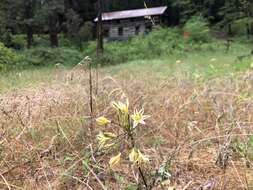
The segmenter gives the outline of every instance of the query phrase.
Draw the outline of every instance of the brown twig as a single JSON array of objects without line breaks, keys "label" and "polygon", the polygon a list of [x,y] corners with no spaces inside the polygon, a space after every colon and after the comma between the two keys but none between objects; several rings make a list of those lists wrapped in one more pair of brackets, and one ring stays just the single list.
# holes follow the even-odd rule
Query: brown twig
[{"label": "brown twig", "polygon": [[84,162],[83,164],[85,165],[85,166],[95,178],[100,185],[103,190],[107,190],[107,189],[99,178],[95,173],[88,165],[88,164]]}]

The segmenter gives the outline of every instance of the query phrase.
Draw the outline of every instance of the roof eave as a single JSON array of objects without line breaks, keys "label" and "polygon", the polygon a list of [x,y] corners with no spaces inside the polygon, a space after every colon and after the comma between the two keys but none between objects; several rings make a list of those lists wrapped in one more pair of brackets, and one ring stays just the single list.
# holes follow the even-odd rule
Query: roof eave
[{"label": "roof eave", "polygon": [[[116,20],[125,19],[132,18],[136,18],[148,16],[156,16],[164,14],[164,13],[167,9],[169,7],[165,6],[161,6],[163,7],[159,7],[147,8],[147,9],[162,8],[163,8],[163,9],[161,13],[152,14],[148,15],[136,16],[131,16],[123,18],[111,18],[113,19],[102,18],[102,21],[107,21]],[[97,22],[98,21],[98,17],[94,19],[94,22]],[[133,11],[142,10],[140,9],[135,9],[137,10],[133,10]],[[117,12],[125,12],[123,11],[114,11]],[[125,11],[129,11],[131,10],[127,10]],[[111,13],[113,13],[112,11]]]}]

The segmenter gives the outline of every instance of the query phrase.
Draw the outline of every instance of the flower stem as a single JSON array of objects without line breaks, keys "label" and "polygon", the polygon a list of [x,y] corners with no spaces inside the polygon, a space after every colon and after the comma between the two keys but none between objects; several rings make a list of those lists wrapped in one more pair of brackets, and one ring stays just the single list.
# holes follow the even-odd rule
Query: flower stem
[{"label": "flower stem", "polygon": [[[147,182],[145,178],[144,174],[140,166],[138,166],[138,170],[144,184],[146,188],[146,190],[150,189],[149,188],[147,184]],[[135,141],[131,130],[129,130],[128,133],[128,135],[131,141],[132,148],[136,147],[135,146]]]},{"label": "flower stem", "polygon": [[145,177],[141,168],[142,167],[138,167],[139,172],[145,186],[147,190],[149,189],[149,188],[146,181]]}]

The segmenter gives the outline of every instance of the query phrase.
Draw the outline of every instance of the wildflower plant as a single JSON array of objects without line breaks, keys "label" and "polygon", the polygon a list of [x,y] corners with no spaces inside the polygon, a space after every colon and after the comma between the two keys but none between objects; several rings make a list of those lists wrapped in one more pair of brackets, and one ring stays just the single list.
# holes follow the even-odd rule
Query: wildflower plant
[{"label": "wildflower plant", "polygon": [[[123,132],[122,134],[117,134],[105,132],[101,132],[97,135],[98,145],[98,150],[105,151],[114,150],[122,146],[116,146],[123,143],[124,137],[129,143],[131,148],[126,148],[119,150],[117,150],[117,154],[111,157],[109,161],[109,167],[113,170],[119,165],[122,159],[123,151],[127,154],[129,160],[134,167],[137,168],[145,186],[148,190],[148,186],[144,174],[142,170],[143,165],[149,161],[148,157],[143,154],[140,149],[137,148],[135,141],[135,130],[141,125],[145,125],[145,120],[149,118],[149,115],[144,115],[144,109],[138,110],[134,110],[134,112],[130,114],[129,106],[129,102],[127,99],[124,103],[119,101],[120,102],[112,102],[112,107],[114,108],[117,120],[116,122],[112,121],[108,119],[103,116],[96,119],[97,125],[108,127],[106,126],[111,125],[119,127]],[[121,147],[126,147],[125,145]]]}]

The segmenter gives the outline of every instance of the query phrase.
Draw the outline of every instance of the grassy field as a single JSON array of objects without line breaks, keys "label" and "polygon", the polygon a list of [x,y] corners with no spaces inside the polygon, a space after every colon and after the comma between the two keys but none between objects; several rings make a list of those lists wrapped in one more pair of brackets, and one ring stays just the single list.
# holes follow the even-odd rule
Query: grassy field
[{"label": "grassy field", "polygon": [[[153,184],[153,189],[167,189],[172,186],[177,189],[251,189],[253,185],[252,161],[253,151],[252,127],[253,123],[253,79],[252,60],[251,56],[241,59],[237,56],[249,54],[249,45],[235,45],[228,54],[223,51],[203,51],[157,57],[153,59],[131,61],[116,65],[99,68],[98,94],[93,97],[94,108],[93,117],[106,116],[113,117],[114,110],[109,106],[113,100],[122,100],[128,96],[130,104],[130,110],[144,108],[146,114],[151,116],[146,122],[146,126],[141,126],[135,131],[138,147],[150,158],[150,163],[143,168],[146,179],[149,184]],[[89,70],[83,65],[78,65],[74,68],[59,66],[36,68],[9,72],[0,76],[0,189],[104,189],[114,189],[133,190],[138,188],[143,189],[142,181],[138,176],[138,171],[129,164],[127,153],[123,154],[124,160],[114,172],[108,169],[108,162],[111,156],[118,152],[114,149],[105,154],[96,151],[97,143],[95,136],[100,131],[121,132],[121,130],[110,125],[105,128],[97,125],[90,119]],[[126,150],[129,146],[129,139],[122,139]]]},{"label": "grassy field", "polygon": [[[129,61],[130,62],[100,68],[101,73],[117,76],[121,75],[123,73],[131,73],[131,75],[145,73],[151,77],[160,78],[161,80],[166,79],[169,77],[176,77],[187,78],[191,80],[205,81],[213,78],[231,75],[237,72],[243,72],[249,69],[253,61],[250,55],[249,57],[250,46],[246,44],[235,44],[229,52],[225,54],[225,46],[218,51],[198,52],[188,53],[177,55],[169,55],[154,59]],[[71,66],[59,65],[61,66],[39,67],[34,67],[29,69],[17,70],[1,74],[0,79],[0,93],[13,89],[25,87],[30,87],[51,83],[56,80],[60,71],[65,73],[71,70]],[[237,57],[247,55],[241,59]]]}]

